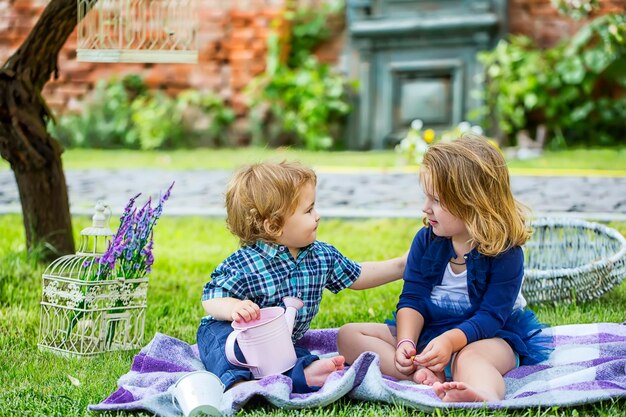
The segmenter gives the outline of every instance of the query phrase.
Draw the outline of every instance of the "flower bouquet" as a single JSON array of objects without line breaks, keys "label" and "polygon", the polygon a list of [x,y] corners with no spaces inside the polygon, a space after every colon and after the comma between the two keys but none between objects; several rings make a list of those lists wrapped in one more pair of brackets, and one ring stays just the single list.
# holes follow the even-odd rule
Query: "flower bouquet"
[{"label": "flower bouquet", "polygon": [[162,212],[164,203],[170,196],[174,182],[161,197],[155,208],[151,208],[151,197],[139,211],[135,205],[135,201],[141,194],[137,194],[129,200],[120,219],[120,225],[116,233],[108,244],[107,249],[101,257],[86,261],[84,265],[87,268],[96,263],[98,268],[85,270],[92,272],[84,278],[90,280],[104,280],[112,278],[143,278],[149,274],[154,261],[153,250],[153,229]]}]

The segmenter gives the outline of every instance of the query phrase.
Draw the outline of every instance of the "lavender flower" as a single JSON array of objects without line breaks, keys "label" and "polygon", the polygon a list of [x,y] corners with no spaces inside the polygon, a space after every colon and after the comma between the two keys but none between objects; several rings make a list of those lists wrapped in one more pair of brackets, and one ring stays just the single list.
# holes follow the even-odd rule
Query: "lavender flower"
[{"label": "lavender flower", "polygon": [[98,268],[96,279],[102,280],[107,279],[111,276],[122,276],[126,278],[141,278],[150,273],[154,262],[153,249],[154,242],[153,237],[153,229],[162,212],[164,202],[170,197],[174,181],[159,199],[157,206],[153,209],[151,197],[139,210],[135,205],[136,200],[141,194],[136,195],[129,200],[120,219],[120,225],[117,232],[109,243],[103,255],[97,260]]}]

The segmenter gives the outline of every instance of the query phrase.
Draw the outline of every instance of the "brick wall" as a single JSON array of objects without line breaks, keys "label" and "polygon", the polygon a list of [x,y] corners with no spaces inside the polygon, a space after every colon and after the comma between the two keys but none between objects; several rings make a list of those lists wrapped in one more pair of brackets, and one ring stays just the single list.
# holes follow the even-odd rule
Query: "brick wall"
[{"label": "brick wall", "polygon": [[[560,40],[572,36],[586,21],[574,21],[570,18],[559,13],[557,9],[553,7],[550,0],[509,0],[510,33],[525,34],[535,39],[540,46],[547,47],[555,45]],[[626,12],[626,0],[600,0],[600,8],[597,13],[589,17],[612,13],[622,13]]]},{"label": "brick wall", "polygon": [[[245,0],[200,0],[198,33],[199,61],[198,65],[170,64],[101,64],[76,61],[76,31],[67,41],[58,57],[59,77],[48,82],[45,87],[43,93],[51,108],[58,112],[66,108],[76,108],[80,98],[91,89],[97,80],[133,73],[141,73],[150,87],[160,88],[172,94],[188,88],[215,92],[225,98],[240,113],[245,112],[245,103],[241,91],[251,78],[265,70],[266,43],[272,20],[280,15],[281,1]],[[49,0],[0,0],[0,63],[4,63],[17,49],[26,37]]]},{"label": "brick wall", "polygon": [[[95,64],[75,61],[76,37],[74,32],[59,55],[59,79],[49,81],[44,89],[44,97],[55,111],[77,108],[78,100],[91,89],[97,80],[130,73],[140,73],[151,87],[160,88],[173,93],[189,88],[214,92],[227,99],[239,115],[244,115],[246,108],[242,90],[251,78],[265,69],[266,43],[272,19],[277,17],[286,0],[199,0],[199,25],[198,33],[199,61],[197,65],[150,64]],[[549,0],[510,0],[510,32],[527,34],[534,38],[543,46],[553,45],[557,40],[572,35],[581,24],[559,14],[551,5]],[[49,0],[0,0],[0,64],[4,62],[20,45],[36,22],[39,15]],[[318,55],[325,61],[333,62],[340,54],[345,33],[343,22],[330,22],[337,35],[320,50]],[[626,0],[601,0],[602,13],[625,11]]]}]

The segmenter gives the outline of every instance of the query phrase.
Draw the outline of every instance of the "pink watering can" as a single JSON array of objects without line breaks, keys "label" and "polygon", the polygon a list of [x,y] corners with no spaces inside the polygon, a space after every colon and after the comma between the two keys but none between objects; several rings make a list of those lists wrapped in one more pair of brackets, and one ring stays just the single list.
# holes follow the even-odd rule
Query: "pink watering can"
[{"label": "pink watering can", "polygon": [[[286,297],[282,298],[287,310],[280,307],[269,307],[261,309],[259,318],[248,322],[232,322],[233,331],[226,340],[225,351],[227,358],[231,364],[249,368],[255,378],[259,379],[269,375],[280,374],[292,368],[295,364],[297,359],[291,336],[294,324],[296,312],[304,305],[302,301],[295,297]],[[247,363],[240,362],[235,355],[235,341],[237,341]]]}]

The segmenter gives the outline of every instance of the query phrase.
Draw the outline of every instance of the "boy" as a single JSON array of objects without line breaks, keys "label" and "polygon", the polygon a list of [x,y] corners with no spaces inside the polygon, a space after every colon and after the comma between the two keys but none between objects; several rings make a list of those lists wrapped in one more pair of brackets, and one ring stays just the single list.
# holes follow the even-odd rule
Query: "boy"
[{"label": "boy", "polygon": [[[316,240],[316,233],[320,218],[315,208],[316,175],[312,170],[297,163],[258,163],[239,170],[228,185],[226,194],[227,224],[230,231],[239,238],[242,247],[217,266],[211,275],[212,280],[205,285],[202,298],[204,308],[208,315],[204,317],[198,331],[197,338],[201,358],[207,370],[219,376],[227,389],[239,382],[253,379],[249,369],[234,366],[227,361],[224,351],[225,341],[232,329],[230,321],[248,321],[258,318],[260,308],[281,305],[283,296],[294,296],[303,300],[305,306],[297,312],[292,338],[294,343],[301,338],[318,312],[323,290],[327,288],[335,293],[345,288],[360,290],[384,284],[402,277],[407,255],[387,261],[356,263],[346,258],[332,246]],[[331,373],[344,368],[344,358],[340,356],[321,359],[303,348],[296,346],[297,364],[284,374],[293,379],[293,392],[300,393],[317,391]]]}]

